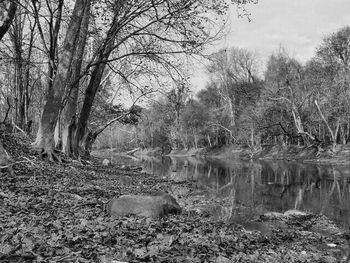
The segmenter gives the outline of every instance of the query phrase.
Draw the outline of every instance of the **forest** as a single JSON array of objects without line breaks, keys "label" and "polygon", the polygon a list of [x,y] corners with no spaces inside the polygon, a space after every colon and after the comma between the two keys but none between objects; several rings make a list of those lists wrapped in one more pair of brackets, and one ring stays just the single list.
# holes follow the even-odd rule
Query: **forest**
[{"label": "forest", "polygon": [[[1,5],[8,11],[8,22],[3,22],[1,48],[1,76],[0,119],[36,139],[33,145],[52,161],[57,150],[73,157],[89,154],[97,138],[98,147],[113,147],[122,149],[161,147],[163,154],[177,149],[204,148],[211,149],[229,145],[241,145],[255,151],[265,144],[336,146],[350,142],[349,97],[350,27],[346,27],[326,36],[318,46],[313,57],[305,63],[301,63],[280,46],[263,64],[255,52],[240,47],[232,47],[208,53],[206,47],[225,35],[226,17],[232,3],[243,17],[250,15],[244,6],[250,2],[231,1],[200,2],[156,1],[127,1],[123,2],[103,1],[2,1]],[[190,79],[191,69],[200,59],[205,61],[205,74],[210,78],[205,87],[194,93]]]}]

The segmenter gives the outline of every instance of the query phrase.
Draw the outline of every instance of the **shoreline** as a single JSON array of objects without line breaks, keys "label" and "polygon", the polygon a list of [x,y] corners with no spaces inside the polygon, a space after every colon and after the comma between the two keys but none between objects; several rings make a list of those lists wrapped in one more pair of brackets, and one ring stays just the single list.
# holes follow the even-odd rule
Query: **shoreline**
[{"label": "shoreline", "polygon": [[[302,147],[294,145],[289,146],[273,145],[264,145],[259,149],[252,153],[251,149],[238,146],[225,147],[208,151],[208,150],[204,148],[172,151],[167,154],[162,154],[160,149],[147,149],[136,151],[131,155],[124,153],[117,153],[126,156],[148,156],[159,157],[163,156],[174,157],[193,157],[205,159],[238,160],[246,161],[251,160],[261,160],[292,161],[311,164],[334,165],[350,165],[350,145],[337,145],[333,153],[328,146],[320,151],[316,146],[306,147]],[[116,149],[102,149],[99,151],[105,151],[116,152]]]}]

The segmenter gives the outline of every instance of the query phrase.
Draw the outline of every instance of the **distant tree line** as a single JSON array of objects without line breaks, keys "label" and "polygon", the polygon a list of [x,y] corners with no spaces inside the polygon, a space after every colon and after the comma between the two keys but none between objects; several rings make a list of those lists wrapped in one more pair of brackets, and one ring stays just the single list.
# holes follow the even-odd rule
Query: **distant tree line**
[{"label": "distant tree line", "polygon": [[349,72],[350,60],[350,27],[345,27],[323,39],[313,58],[303,64],[291,56],[282,48],[269,57],[263,77],[258,71],[259,67],[256,55],[248,50],[237,48],[221,50],[211,56],[207,71],[210,77],[210,83],[194,97],[189,93],[190,88],[180,83],[174,89],[142,111],[141,119],[135,131],[134,146],[149,147],[160,147],[167,151],[171,149],[184,149],[204,147],[211,148],[235,144],[244,145],[256,151],[263,144],[297,144],[306,146],[313,145],[330,145],[334,147],[338,144],[348,144],[350,140],[350,76]]}]

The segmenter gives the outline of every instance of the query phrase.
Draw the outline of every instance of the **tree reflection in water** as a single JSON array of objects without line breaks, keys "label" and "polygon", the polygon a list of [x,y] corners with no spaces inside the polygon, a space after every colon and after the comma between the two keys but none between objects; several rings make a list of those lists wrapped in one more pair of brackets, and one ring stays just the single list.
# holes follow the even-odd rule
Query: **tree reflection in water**
[{"label": "tree reflection in water", "polygon": [[217,200],[225,200],[224,204],[217,213],[222,219],[228,219],[237,216],[239,204],[243,204],[254,213],[262,213],[270,211],[283,212],[292,209],[296,209],[317,214],[324,214],[344,227],[350,227],[350,187],[349,183],[350,171],[350,166],[327,166],[281,161],[252,161],[248,162],[234,161],[211,161],[192,158],[164,158],[160,159],[148,157],[138,160],[137,164],[142,165],[146,172],[170,178],[176,181],[195,180],[200,188],[204,190],[209,198],[217,198]]}]

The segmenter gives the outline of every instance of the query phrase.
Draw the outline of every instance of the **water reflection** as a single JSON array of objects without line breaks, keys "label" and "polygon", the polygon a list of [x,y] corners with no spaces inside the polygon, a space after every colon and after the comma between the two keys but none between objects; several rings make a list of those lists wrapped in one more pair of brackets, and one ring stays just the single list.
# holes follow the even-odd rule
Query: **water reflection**
[{"label": "water reflection", "polygon": [[350,174],[350,167],[325,166],[278,161],[270,162],[265,161],[253,162],[230,162],[202,160],[194,158],[165,158],[159,159],[151,157],[143,157],[138,160],[129,160],[130,165],[141,165],[146,172],[164,177],[169,177],[176,181],[189,180],[196,180],[199,186],[212,196],[216,198],[230,200],[231,206],[225,206],[218,213],[226,214],[226,217],[234,217],[237,211],[233,209],[235,204],[242,204],[254,211],[264,212],[271,211],[283,212],[291,209],[295,209],[318,214],[324,214],[338,223],[342,227],[350,227],[350,186],[349,182]]}]

